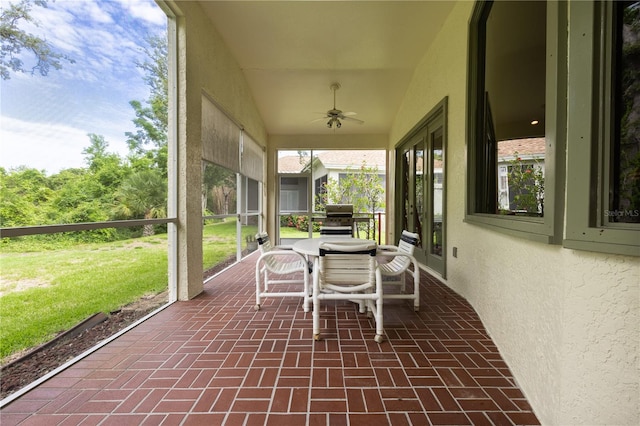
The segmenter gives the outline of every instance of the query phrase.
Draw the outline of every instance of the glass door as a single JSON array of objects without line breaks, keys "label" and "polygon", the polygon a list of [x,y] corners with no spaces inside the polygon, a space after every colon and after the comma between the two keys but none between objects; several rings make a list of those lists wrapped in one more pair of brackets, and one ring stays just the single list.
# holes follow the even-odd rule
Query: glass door
[{"label": "glass door", "polygon": [[403,194],[402,203],[402,227],[395,233],[399,236],[402,230],[406,230],[417,233],[421,237],[418,243],[418,250],[415,254],[418,261],[424,263],[424,259],[422,247],[423,240],[422,235],[423,229],[424,207],[424,152],[425,143],[424,134],[418,134],[403,148],[401,165],[402,171],[402,177],[400,194]]},{"label": "glass door", "polygon": [[415,253],[416,259],[444,277],[445,273],[446,240],[445,187],[445,141],[444,108],[437,108],[435,113],[426,118],[423,125],[401,145],[398,151],[398,194],[403,194],[396,207],[400,213],[396,228],[396,235],[400,235],[403,229],[417,233],[421,238]]},{"label": "glass door", "polygon": [[444,276],[445,268],[443,255],[444,253],[444,183],[444,171],[443,126],[435,126],[430,128],[428,140],[429,158],[429,166],[427,183],[428,187],[428,204],[429,208],[426,217],[428,223],[426,235],[428,236],[428,240],[427,265],[439,272]]}]

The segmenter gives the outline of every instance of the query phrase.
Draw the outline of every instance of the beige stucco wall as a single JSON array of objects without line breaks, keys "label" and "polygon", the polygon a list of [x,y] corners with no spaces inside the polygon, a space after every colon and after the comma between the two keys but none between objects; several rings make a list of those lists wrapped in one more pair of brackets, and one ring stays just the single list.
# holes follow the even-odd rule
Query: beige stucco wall
[{"label": "beige stucco wall", "polygon": [[[627,425],[640,424],[639,357],[640,316],[639,311],[640,259],[636,258],[568,250],[556,245],[541,244],[501,234],[464,222],[465,198],[465,126],[467,30],[473,2],[459,2],[416,71],[390,133],[389,147],[394,147],[412,127],[444,97],[448,97],[448,143],[446,157],[448,272],[447,284],[467,299],[475,308],[543,424]],[[451,257],[452,247],[458,247],[458,258]]]},{"label": "beige stucco wall", "polygon": [[187,300],[199,294],[203,288],[202,246],[201,175],[202,148],[201,137],[201,109],[203,92],[218,103],[231,118],[243,127],[262,146],[266,145],[266,131],[242,71],[213,25],[197,2],[182,1],[169,3],[178,16],[179,49],[178,66],[182,71],[178,83],[179,102],[178,119],[178,136],[179,154],[177,159],[178,179],[178,218],[179,222],[178,239],[178,300]]}]

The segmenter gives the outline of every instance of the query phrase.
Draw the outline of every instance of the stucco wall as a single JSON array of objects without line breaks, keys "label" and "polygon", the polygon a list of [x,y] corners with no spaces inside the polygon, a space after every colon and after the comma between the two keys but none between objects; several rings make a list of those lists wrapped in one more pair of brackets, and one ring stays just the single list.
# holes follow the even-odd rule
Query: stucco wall
[{"label": "stucco wall", "polygon": [[202,96],[204,92],[218,104],[262,146],[266,145],[266,131],[242,71],[213,25],[197,2],[174,2],[170,4],[178,16],[179,50],[178,67],[182,68],[178,85],[179,100],[178,123],[178,142],[180,154],[177,159],[179,200],[178,275],[178,299],[188,300],[202,291],[203,286],[202,249],[201,172],[202,150],[201,134]]},{"label": "stucco wall", "polygon": [[[465,138],[467,29],[474,2],[459,2],[416,71],[390,133],[391,148],[433,107],[446,96],[449,108],[446,174],[447,200],[448,285],[467,299],[475,308],[543,424],[639,424],[639,312],[640,259],[568,250],[559,246],[537,243],[501,234],[464,222],[466,159]],[[458,257],[454,258],[451,254],[452,247],[458,247]]]}]

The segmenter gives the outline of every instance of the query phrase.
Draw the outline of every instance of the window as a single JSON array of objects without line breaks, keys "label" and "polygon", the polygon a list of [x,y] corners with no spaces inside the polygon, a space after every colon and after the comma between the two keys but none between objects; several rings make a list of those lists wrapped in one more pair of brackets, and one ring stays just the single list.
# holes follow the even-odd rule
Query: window
[{"label": "window", "polygon": [[557,197],[556,185],[562,184],[562,157],[564,136],[557,124],[564,108],[562,92],[558,86],[558,77],[563,75],[560,49],[562,40],[561,21],[566,23],[563,3],[534,1],[504,2],[482,1],[477,3],[470,25],[468,148],[469,153],[466,221],[499,231],[548,243],[557,242],[561,233],[562,217],[562,197]]},{"label": "window", "polygon": [[356,232],[360,237],[374,239],[379,237],[378,229],[383,226],[385,190],[386,150],[358,150],[296,149],[296,150],[277,150],[278,190],[278,197],[277,201],[279,222],[278,243],[289,245],[297,239],[319,236],[319,229],[325,217],[325,205],[330,204],[352,204],[356,225]]},{"label": "window", "polygon": [[613,73],[614,103],[612,107],[614,136],[610,148],[610,157],[607,162],[611,168],[609,188],[608,211],[604,211],[609,224],[618,223],[640,224],[640,119],[638,115],[640,111],[640,57],[637,52],[640,47],[640,1],[625,1],[614,4],[614,27],[614,69]]},{"label": "window", "polygon": [[638,117],[640,109],[640,60],[637,53],[640,43],[640,1],[621,1],[617,2],[571,2],[569,11],[570,15],[582,18],[573,20],[569,28],[569,66],[568,97],[574,100],[568,114],[568,153],[567,172],[570,177],[567,184],[567,226],[564,246],[570,248],[640,256],[640,121]]}]

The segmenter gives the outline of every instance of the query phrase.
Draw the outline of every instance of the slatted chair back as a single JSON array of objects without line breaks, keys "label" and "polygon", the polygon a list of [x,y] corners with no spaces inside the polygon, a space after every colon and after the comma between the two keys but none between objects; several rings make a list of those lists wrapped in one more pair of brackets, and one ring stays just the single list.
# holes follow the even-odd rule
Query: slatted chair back
[{"label": "slatted chair back", "polygon": [[[275,256],[264,256],[263,258],[264,264],[267,269],[272,272],[279,273],[284,273],[283,270],[284,268],[291,269],[291,266],[287,266],[286,264],[283,264],[282,259]],[[258,243],[260,252],[263,255],[274,250],[274,247],[271,242],[269,235],[263,232],[256,234],[256,240]]]},{"label": "slatted chair back", "polygon": [[354,244],[322,243],[319,250],[319,276],[321,289],[327,288],[333,291],[348,292],[354,291],[353,288],[371,288],[375,286],[376,248],[375,243]]},{"label": "slatted chair back", "polygon": [[258,243],[261,253],[264,253],[269,251],[273,249],[273,245],[271,243],[270,238],[268,234],[264,232],[263,232],[256,234],[256,240]]},{"label": "slatted chair back", "polygon": [[313,333],[315,341],[320,339],[320,325],[319,314],[322,301],[327,300],[350,300],[358,303],[361,313],[367,312],[373,314],[376,326],[375,341],[379,343],[383,341],[382,289],[380,273],[377,269],[376,255],[377,251],[375,242],[358,243],[346,241],[334,241],[328,242],[322,242],[319,247],[319,255],[316,261],[317,269],[314,274],[313,295]]},{"label": "slatted chair back", "polygon": [[[418,234],[403,230],[396,251],[399,253],[403,253],[413,257],[415,248],[418,244],[419,238]],[[405,271],[411,262],[411,258],[406,256],[395,256],[389,263],[385,264],[385,270],[390,273],[396,271],[399,273]]]}]

